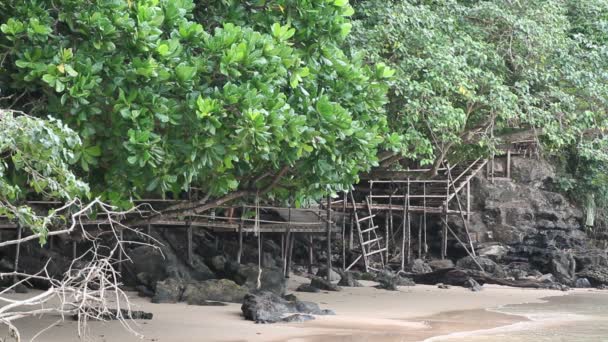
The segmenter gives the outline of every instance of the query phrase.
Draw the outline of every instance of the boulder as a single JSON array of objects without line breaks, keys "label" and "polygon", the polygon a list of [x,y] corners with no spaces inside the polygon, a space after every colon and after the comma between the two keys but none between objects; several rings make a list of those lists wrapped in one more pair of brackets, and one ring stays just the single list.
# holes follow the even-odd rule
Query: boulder
[{"label": "boulder", "polygon": [[263,268],[260,278],[261,288],[257,289],[257,282],[259,271],[258,265],[253,264],[249,264],[240,266],[234,277],[230,278],[238,284],[247,287],[250,291],[259,290],[266,291],[270,291],[278,295],[283,295],[286,291],[286,280],[281,269],[273,268]]},{"label": "boulder", "polygon": [[[494,261],[486,257],[477,256],[474,261],[471,256],[467,256],[457,261],[457,267],[466,270],[470,270],[479,271],[479,266],[476,264],[478,263],[481,265],[485,272],[495,277],[500,278],[504,278],[506,275],[504,269]],[[475,263],[476,259],[477,263]]]},{"label": "boulder", "polygon": [[214,271],[219,272],[224,272],[225,269],[226,259],[223,255],[217,255],[213,257],[212,257],[210,262],[210,266],[212,267]]},{"label": "boulder", "polygon": [[[329,273],[330,273],[330,281],[337,281],[341,280],[341,276],[339,272],[338,272],[332,268]],[[316,276],[319,277],[327,279],[327,267],[322,267],[324,268],[321,268],[317,271]]]},{"label": "boulder", "polygon": [[290,302],[271,292],[264,291],[257,294],[249,294],[245,295],[241,308],[244,318],[259,323],[272,323],[280,321],[283,315],[296,312],[295,304]]},{"label": "boulder", "polygon": [[317,288],[321,290],[332,291],[341,291],[341,288],[337,285],[334,284],[329,281],[328,282],[325,278],[313,277],[310,284],[313,287]]},{"label": "boulder", "polygon": [[296,288],[297,293],[298,292],[303,292],[316,293],[320,292],[320,289],[316,287],[314,287],[310,284],[302,284]]},{"label": "boulder", "polygon": [[474,292],[477,292],[482,290],[483,289],[481,285],[475,280],[473,278],[469,278],[464,284],[464,287],[469,289]]},{"label": "boulder", "polygon": [[412,273],[419,274],[432,272],[432,269],[424,260],[420,259],[415,259],[412,263],[410,267]]},{"label": "boulder", "polygon": [[436,259],[428,262],[428,265],[433,269],[431,270],[447,269],[454,268],[455,266],[451,259]]},{"label": "boulder", "polygon": [[590,288],[591,286],[591,284],[587,278],[577,278],[575,282],[575,287],[578,288]]},{"label": "boulder", "polygon": [[241,308],[243,315],[246,319],[254,321],[258,323],[272,323],[280,321],[296,322],[300,322],[305,320],[309,320],[308,317],[294,317],[290,316],[284,319],[283,316],[290,313],[310,315],[331,315],[335,314],[332,310],[321,310],[318,305],[314,303],[301,301],[291,302],[271,292],[265,291],[254,294],[247,294],[244,299]]},{"label": "boulder", "polygon": [[587,278],[591,285],[597,287],[601,285],[608,285],[608,269],[600,267],[589,267],[576,274],[580,278]]},{"label": "boulder", "polygon": [[479,256],[486,257],[498,262],[498,261],[502,260],[504,256],[508,254],[508,248],[502,245],[496,244],[494,245],[490,245],[485,247],[478,250],[477,253]]},{"label": "boulder", "polygon": [[161,281],[157,282],[155,288],[154,295],[151,299],[152,303],[176,303],[180,301],[185,287],[183,281],[171,278]]},{"label": "boulder", "polygon": [[564,252],[558,251],[551,254],[550,270],[551,272],[559,282],[566,284],[573,284],[575,277],[576,262],[572,254]]},{"label": "boulder", "polygon": [[416,284],[410,279],[403,277],[396,273],[391,272],[387,270],[385,270],[378,273],[376,277],[375,281],[379,283],[376,287],[380,289],[384,289],[394,291],[398,290],[397,286],[412,286]]},{"label": "boulder", "polygon": [[438,283],[437,286],[440,289],[448,289],[451,287],[448,285],[446,285],[442,283]]},{"label": "boulder", "polygon": [[347,287],[362,287],[363,285],[358,282],[354,277],[354,275],[350,272],[345,272],[338,283],[338,286]]},{"label": "boulder", "polygon": [[241,302],[248,291],[245,287],[240,286],[232,281],[227,279],[215,279],[192,283],[186,285],[181,299],[192,305],[199,305],[204,304],[208,301],[231,302],[237,303]]}]

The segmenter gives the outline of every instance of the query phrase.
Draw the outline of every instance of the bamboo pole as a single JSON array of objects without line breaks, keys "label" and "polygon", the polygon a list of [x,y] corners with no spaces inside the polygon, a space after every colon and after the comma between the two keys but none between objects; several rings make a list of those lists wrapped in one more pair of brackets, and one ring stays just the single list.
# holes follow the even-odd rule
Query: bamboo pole
[{"label": "bamboo pole", "polygon": [[346,192],[344,192],[343,200],[342,205],[342,271],[346,271],[346,199]]},{"label": "bamboo pole", "polygon": [[[14,263],[14,273],[18,272],[19,262],[20,251],[20,247],[21,243],[19,241],[16,246],[16,251]],[[22,236],[22,228],[20,223],[17,223],[17,240],[20,240]],[[13,277],[13,282],[16,283],[18,282],[18,278],[16,274]]]},{"label": "bamboo pole", "polygon": [[188,263],[191,267],[193,264],[193,229],[192,225],[188,225],[187,230],[187,257]]},{"label": "bamboo pole", "polygon": [[313,238],[313,234],[309,234],[309,238],[308,255],[308,273],[311,274],[312,274],[312,269],[314,261],[314,251]]}]

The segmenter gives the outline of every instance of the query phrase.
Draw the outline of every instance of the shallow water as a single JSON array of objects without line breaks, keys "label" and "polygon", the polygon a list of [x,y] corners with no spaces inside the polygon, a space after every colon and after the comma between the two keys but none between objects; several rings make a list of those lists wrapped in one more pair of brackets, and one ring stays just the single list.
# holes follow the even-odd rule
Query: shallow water
[{"label": "shallow water", "polygon": [[558,342],[564,341],[573,342],[608,341],[608,293],[595,291],[586,293],[580,292],[561,297],[549,298],[546,303],[513,305],[506,306],[495,310],[497,312],[527,317],[529,321],[521,322],[497,328],[464,333],[457,333],[447,336],[431,338],[425,341],[432,342],[436,341],[449,342],[469,341],[474,342],[498,341],[511,342],[530,341],[541,342],[545,341]]}]

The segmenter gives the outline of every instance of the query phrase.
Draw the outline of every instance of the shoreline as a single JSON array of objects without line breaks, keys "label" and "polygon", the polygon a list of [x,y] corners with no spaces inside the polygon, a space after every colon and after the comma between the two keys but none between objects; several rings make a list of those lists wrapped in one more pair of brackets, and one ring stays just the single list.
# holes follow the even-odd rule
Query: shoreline
[{"label": "shoreline", "polygon": [[[526,320],[526,317],[494,312],[486,310],[510,304],[543,303],[545,298],[568,295],[561,291],[512,288],[487,284],[481,292],[472,292],[462,287],[452,287],[446,290],[428,285],[417,285],[413,287],[400,287],[398,291],[381,290],[370,287],[376,283],[361,281],[366,287],[354,288],[345,288],[340,292],[302,293],[293,291],[299,284],[310,281],[306,278],[294,276],[289,280],[288,289],[302,300],[317,302],[322,308],[335,309],[337,316],[319,316],[316,320],[300,323],[256,324],[241,317],[240,304],[229,304],[225,306],[191,306],[183,303],[173,304],[153,304],[146,298],[133,297],[133,309],[151,312],[155,315],[151,321],[138,321],[136,329],[144,335],[143,341],[168,342],[238,342],[243,341],[304,342],[347,341],[357,342],[386,341],[422,341],[429,338],[457,332],[467,332],[512,324]],[[91,341],[142,341],[122,328],[118,322],[89,322]],[[66,320],[35,341],[58,342],[79,341],[76,335],[76,322]],[[42,318],[29,318],[16,323],[22,330],[26,341],[39,330],[54,322],[56,318],[47,316]]]}]

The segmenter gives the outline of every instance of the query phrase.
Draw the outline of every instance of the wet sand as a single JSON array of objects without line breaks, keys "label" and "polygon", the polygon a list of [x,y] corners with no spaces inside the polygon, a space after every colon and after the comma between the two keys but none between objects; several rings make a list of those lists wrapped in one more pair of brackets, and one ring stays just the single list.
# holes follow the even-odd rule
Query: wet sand
[{"label": "wet sand", "polygon": [[[295,293],[300,299],[316,302],[323,308],[333,309],[338,315],[317,317],[315,321],[287,324],[255,324],[240,317],[240,304],[230,304],[226,306],[190,306],[186,304],[151,304],[148,299],[133,297],[134,309],[152,312],[155,318],[149,321],[137,321],[134,328],[144,335],[143,340],[129,333],[117,322],[90,322],[90,341],[132,341],[187,342],[216,341],[220,342],[259,341],[321,342],[326,341],[420,341],[429,337],[461,331],[470,331],[506,325],[527,319],[519,316],[490,312],[483,310],[509,304],[528,303],[540,303],[543,297],[564,295],[559,291],[512,288],[486,285],[482,292],[473,292],[456,286],[444,291],[433,286],[418,285],[413,287],[402,287],[397,291],[387,291],[373,288],[374,282],[361,282],[367,286],[359,288],[344,288],[342,292]],[[35,341],[56,342],[79,341],[76,331],[76,322],[68,320],[51,329]],[[45,316],[41,318],[30,318],[16,322],[23,334],[24,341],[28,341],[35,333],[56,321],[58,317]],[[299,277],[292,277],[288,285],[292,291],[300,284],[309,280]]]}]

